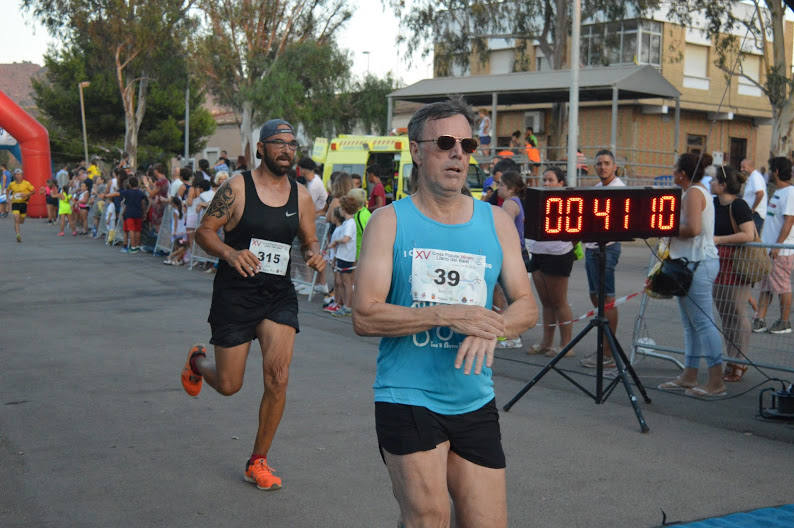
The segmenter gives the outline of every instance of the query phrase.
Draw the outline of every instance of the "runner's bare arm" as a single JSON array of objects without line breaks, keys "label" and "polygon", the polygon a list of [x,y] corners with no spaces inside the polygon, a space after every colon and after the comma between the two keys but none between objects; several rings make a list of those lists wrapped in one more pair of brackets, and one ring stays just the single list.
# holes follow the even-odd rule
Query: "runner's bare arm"
[{"label": "runner's bare arm", "polygon": [[396,231],[396,217],[393,207],[387,206],[377,210],[370,219],[364,232],[360,257],[357,268],[353,302],[353,326],[358,335],[393,337],[410,335],[439,326],[449,327],[462,334],[479,336],[488,339],[494,339],[505,331],[501,315],[477,306],[441,305],[418,308],[405,307],[387,303],[386,299],[391,286],[393,266],[393,248]]},{"label": "runner's bare arm", "polygon": [[301,241],[302,253],[304,260],[308,266],[321,273],[325,269],[326,262],[323,258],[320,249],[320,245],[316,233],[316,214],[314,204],[310,194],[304,185],[297,185],[298,191],[299,230],[298,235]]},{"label": "runner's bare arm", "polygon": [[232,229],[238,223],[244,209],[244,182],[242,176],[237,175],[224,182],[216,193],[196,232],[196,239],[200,246],[208,253],[223,259],[244,277],[254,276],[259,267],[259,261],[248,249],[236,250],[223,242],[218,235],[218,231],[222,228]]}]

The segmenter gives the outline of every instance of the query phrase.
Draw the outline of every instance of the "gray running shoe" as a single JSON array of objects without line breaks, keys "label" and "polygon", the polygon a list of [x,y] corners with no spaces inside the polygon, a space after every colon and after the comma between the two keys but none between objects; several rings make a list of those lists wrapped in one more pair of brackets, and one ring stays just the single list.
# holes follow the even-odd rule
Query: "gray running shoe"
[{"label": "gray running shoe", "polygon": [[755,318],[752,323],[752,333],[760,333],[767,332],[767,325],[763,319]]},{"label": "gray running shoe", "polygon": [[788,321],[777,320],[769,329],[769,332],[773,334],[784,334],[791,333],[792,331],[791,323]]},{"label": "gray running shoe", "polygon": [[496,349],[501,349],[522,348],[523,344],[520,337],[512,339],[505,338],[497,341]]}]

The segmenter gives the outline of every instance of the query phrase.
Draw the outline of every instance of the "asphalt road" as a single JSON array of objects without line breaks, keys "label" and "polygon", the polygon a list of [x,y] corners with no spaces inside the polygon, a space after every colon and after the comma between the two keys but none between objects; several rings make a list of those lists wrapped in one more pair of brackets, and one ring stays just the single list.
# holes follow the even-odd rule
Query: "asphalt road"
[{"label": "asphalt road", "polygon": [[[138,526],[394,527],[398,511],[375,440],[372,396],[377,340],[356,337],[349,322],[323,314],[318,303],[301,302],[301,325],[292,365],[286,411],[269,459],[285,480],[283,490],[265,493],[242,481],[243,464],[250,453],[262,387],[259,352],[251,353],[243,389],[232,397],[223,397],[206,388],[197,399],[183,394],[178,378],[189,345],[207,341],[211,277],[201,272],[164,266],[149,254],[126,255],[84,237],[55,237],[56,230],[39,219],[24,224],[25,242],[15,243],[11,218],[0,220],[0,263],[4,277],[0,307],[0,527],[81,527]],[[654,402],[640,405],[651,431],[642,435],[622,387],[599,406],[553,371],[501,418],[506,455],[510,527],[659,527],[664,510],[668,520],[689,520],[794,502],[794,427],[789,423],[762,421],[756,415],[758,389],[726,401],[707,402],[661,393],[651,387],[677,373],[670,363],[644,358],[636,367]],[[500,351],[495,367],[498,405],[504,404],[545,363],[518,350]],[[641,287],[648,250],[639,245],[623,247],[618,296]],[[583,265],[576,263],[569,296],[576,315],[589,309]],[[626,346],[639,302],[622,305],[619,338]],[[581,383],[593,387],[594,379],[571,358],[560,363]],[[681,335],[675,312],[658,335]],[[756,372],[731,393],[736,394],[764,380]],[[576,349],[580,358],[594,342],[594,334]],[[540,330],[526,332],[525,343],[537,342]]]}]

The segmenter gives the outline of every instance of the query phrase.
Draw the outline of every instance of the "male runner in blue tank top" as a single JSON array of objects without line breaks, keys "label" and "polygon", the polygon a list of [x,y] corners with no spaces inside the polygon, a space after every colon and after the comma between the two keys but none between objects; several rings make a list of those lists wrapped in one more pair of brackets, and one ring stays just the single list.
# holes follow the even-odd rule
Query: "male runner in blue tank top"
[{"label": "male runner in blue tank top", "polygon": [[[259,412],[259,423],[251,457],[246,464],[245,479],[263,490],[279,489],[282,483],[267,463],[267,455],[284,410],[289,367],[296,333],[299,329],[297,297],[290,278],[290,247],[296,235],[301,239],[304,259],[307,265],[322,273],[324,265],[315,230],[315,210],[309,191],[286,176],[294,161],[297,145],[292,125],[274,118],[261,127],[256,156],[264,161],[254,170],[233,176],[218,189],[197,231],[197,242],[209,253],[221,259],[214,281],[212,301],[209,318],[215,350],[215,360],[208,359],[203,345],[192,346],[181,377],[183,386],[188,394],[196,397],[204,380],[222,395],[232,395],[241,389],[248,352],[253,339],[258,339],[263,357],[264,392]],[[225,235],[222,241],[217,233],[222,227]]]},{"label": "male runner in blue tank top", "polygon": [[[494,397],[491,367],[497,336],[515,337],[535,324],[538,314],[521,255],[515,226],[507,214],[499,208],[463,195],[470,155],[478,144],[472,137],[472,120],[467,108],[454,100],[424,106],[412,118],[408,127],[411,153],[418,182],[417,193],[374,212],[364,233],[353,306],[353,325],[359,335],[381,336],[374,388],[376,427],[381,454],[388,469],[404,527],[449,526],[451,495],[457,526],[498,528],[507,526],[505,464]],[[512,302],[501,315],[491,310],[492,293],[498,280]]]}]

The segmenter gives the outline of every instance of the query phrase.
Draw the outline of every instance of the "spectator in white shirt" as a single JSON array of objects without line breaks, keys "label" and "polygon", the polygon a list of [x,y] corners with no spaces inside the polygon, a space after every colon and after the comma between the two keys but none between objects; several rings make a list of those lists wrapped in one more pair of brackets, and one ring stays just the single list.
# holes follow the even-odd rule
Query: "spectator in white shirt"
[{"label": "spectator in white shirt", "polygon": [[315,206],[316,213],[318,216],[323,214],[325,208],[328,195],[322,180],[316,173],[317,167],[314,161],[308,157],[303,157],[298,164],[300,168],[300,175],[306,180],[306,186],[309,191]]},{"label": "spectator in white shirt", "polygon": [[[173,170],[173,177],[169,189],[169,199],[175,196],[182,198],[184,191],[180,192],[185,185],[190,179],[192,172],[189,168],[179,168],[177,165]],[[186,180],[183,176],[183,174],[187,176]]]},{"label": "spectator in white shirt", "polygon": [[756,226],[758,233],[761,233],[767,211],[767,185],[763,176],[759,171],[755,170],[752,160],[744,159],[740,165],[740,170],[749,176],[745,184],[742,197],[749,205],[753,213],[753,220]]}]

